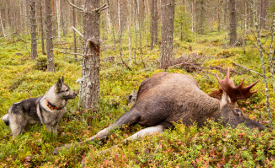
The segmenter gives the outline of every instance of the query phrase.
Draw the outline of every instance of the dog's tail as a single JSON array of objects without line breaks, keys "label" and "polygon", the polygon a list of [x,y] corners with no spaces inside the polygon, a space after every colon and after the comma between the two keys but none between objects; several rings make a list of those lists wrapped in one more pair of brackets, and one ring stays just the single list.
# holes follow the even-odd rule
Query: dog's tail
[{"label": "dog's tail", "polygon": [[7,114],[3,116],[2,119],[8,127],[9,125],[9,115]]}]

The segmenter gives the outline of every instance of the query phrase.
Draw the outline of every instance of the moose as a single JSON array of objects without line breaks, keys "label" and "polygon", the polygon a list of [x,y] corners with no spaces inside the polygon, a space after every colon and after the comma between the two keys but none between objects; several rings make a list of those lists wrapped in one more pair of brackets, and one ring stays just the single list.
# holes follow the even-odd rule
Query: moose
[{"label": "moose", "polygon": [[[239,99],[244,99],[249,97],[257,91],[249,91],[253,86],[259,82],[259,80],[246,87],[243,86],[243,80],[236,88],[233,82],[229,79],[230,73],[230,69],[228,68],[226,77],[222,80],[216,75],[218,81],[222,88],[223,92],[221,100],[209,96],[200,89],[195,79],[189,75],[183,74],[162,72],[153,75],[142,82],[139,88],[136,102],[130,110],[116,120],[113,124],[99,132],[85,142],[104,138],[109,135],[111,130],[120,128],[124,125],[128,125],[139,124],[146,127],[125,140],[135,139],[139,137],[157,132],[162,133],[165,129],[172,128],[174,122],[182,122],[183,124],[190,125],[195,121],[199,127],[203,126],[208,118],[214,118],[216,121],[221,120],[224,125],[228,125],[235,127],[242,122],[248,127],[263,130],[267,128],[261,124],[252,120],[245,115],[241,110],[237,108],[236,101]],[[55,153],[57,153],[62,148],[72,146],[68,144],[62,147],[56,148]]]}]

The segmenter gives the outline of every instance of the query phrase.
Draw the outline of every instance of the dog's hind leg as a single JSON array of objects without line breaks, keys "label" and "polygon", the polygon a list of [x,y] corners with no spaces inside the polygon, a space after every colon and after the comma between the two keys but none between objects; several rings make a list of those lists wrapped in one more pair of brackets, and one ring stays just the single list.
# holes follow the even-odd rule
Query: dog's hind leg
[{"label": "dog's hind leg", "polygon": [[9,115],[10,127],[13,135],[13,139],[14,138],[18,135],[23,132],[26,125],[27,125],[27,121],[26,120],[23,116],[16,114],[9,114],[10,116]]}]

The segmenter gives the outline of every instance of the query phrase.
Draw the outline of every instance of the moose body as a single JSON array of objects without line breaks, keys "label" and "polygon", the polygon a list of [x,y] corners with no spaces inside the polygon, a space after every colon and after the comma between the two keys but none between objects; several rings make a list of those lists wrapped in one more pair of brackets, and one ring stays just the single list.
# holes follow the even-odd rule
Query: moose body
[{"label": "moose body", "polygon": [[[180,121],[188,126],[194,122],[196,122],[199,126],[203,125],[207,118],[210,118],[216,114],[219,110],[219,100],[211,97],[202,91],[200,89],[197,83],[194,78],[188,75],[183,74],[169,73],[162,72],[154,75],[149,78],[145,79],[141,84],[139,88],[137,100],[135,104],[130,111],[126,113],[118,119],[115,123],[115,125],[119,126],[122,124],[132,124],[136,123],[145,126],[155,126],[161,124],[170,125],[174,122]],[[128,117],[132,119],[129,121]]]},{"label": "moose body", "polygon": [[[97,139],[101,139],[109,135],[111,130],[121,128],[122,125],[128,125],[139,124],[148,127],[127,138],[126,140],[132,139],[156,132],[162,133],[165,129],[173,127],[173,122],[182,122],[183,124],[190,125],[194,122],[196,122],[198,126],[203,126],[208,118],[213,118],[216,120],[220,119],[225,125],[229,124],[232,126],[236,126],[241,123],[245,123],[246,127],[257,128],[261,130],[266,128],[261,124],[251,120],[238,109],[235,104],[235,100],[247,98],[257,91],[252,92],[248,91],[259,81],[257,81],[247,87],[242,87],[243,81],[239,86],[235,87],[234,84],[229,81],[230,70],[228,69],[227,75],[224,80],[220,80],[217,76],[219,82],[223,89],[223,94],[221,100],[211,97],[202,91],[199,87],[195,79],[189,75],[183,74],[161,72],[153,75],[142,82],[139,88],[137,96],[137,101],[131,109],[119,118],[110,126],[102,130],[88,140],[89,141]],[[66,144],[67,148],[72,145]],[[57,148],[56,152],[61,148]]]}]

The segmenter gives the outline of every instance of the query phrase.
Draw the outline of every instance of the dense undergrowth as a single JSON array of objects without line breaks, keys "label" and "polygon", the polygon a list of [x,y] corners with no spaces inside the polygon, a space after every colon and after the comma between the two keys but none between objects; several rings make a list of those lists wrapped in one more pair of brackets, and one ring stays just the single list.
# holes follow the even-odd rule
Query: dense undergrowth
[{"label": "dense undergrowth", "polygon": [[[100,109],[98,113],[92,113],[88,110],[81,110],[77,109],[78,98],[69,101],[66,114],[59,126],[57,135],[49,133],[43,125],[34,125],[24,134],[19,135],[14,139],[6,136],[10,133],[10,128],[0,121],[0,167],[80,167],[81,161],[85,158],[86,167],[256,167],[275,167],[275,132],[271,129],[260,132],[239,126],[238,128],[225,127],[218,123],[214,122],[210,119],[205,127],[199,129],[196,124],[188,127],[177,122],[175,130],[168,130],[161,136],[148,136],[141,140],[136,140],[123,145],[122,140],[141,129],[141,126],[131,126],[116,131],[105,140],[91,142],[85,145],[61,151],[56,157],[53,153],[53,149],[64,144],[85,140],[112,123],[120,116],[132,107],[126,104],[126,98],[133,90],[137,90],[142,81],[153,74],[164,70],[158,69],[160,53],[158,45],[150,52],[148,38],[143,43],[142,56],[145,68],[141,60],[140,50],[138,47],[136,57],[137,61],[130,66],[133,71],[129,71],[121,64],[116,65],[103,61],[108,57],[119,53],[119,47],[115,54],[113,49],[105,49],[101,54],[100,93]],[[0,54],[0,103],[0,116],[6,114],[9,106],[16,102],[24,99],[43,95],[56,81],[59,77],[64,76],[66,84],[70,86],[72,90],[79,91],[79,85],[75,81],[81,77],[81,62],[76,62],[60,52],[63,48],[72,46],[72,37],[69,35],[63,38],[66,43],[55,45],[54,51],[56,66],[56,73],[51,73],[36,69],[36,62],[30,59],[30,36],[17,41],[0,39]],[[251,98],[239,102],[239,106],[251,119],[256,120],[268,126],[268,114],[265,106],[264,85],[262,78],[233,65],[237,63],[261,73],[262,72],[258,50],[248,39],[245,54],[241,47],[230,48],[224,47],[224,34],[214,32],[208,35],[195,37],[187,42],[175,39],[174,52],[175,57],[197,53],[204,56],[203,67],[216,65],[224,68],[229,67],[241,73],[239,74],[231,73],[235,83],[239,83],[244,77],[246,80],[245,84],[251,83],[257,79],[261,81],[253,88],[259,91]],[[191,74],[198,82],[201,89],[207,93],[211,93],[219,88],[218,83],[213,75],[195,71]],[[167,72],[188,73],[183,69],[169,68]],[[123,44],[125,60],[127,59],[128,51],[126,38]],[[271,108],[274,108],[274,92],[270,91]],[[104,153],[99,152],[111,147],[119,143],[118,147]],[[209,72],[223,76],[216,70],[209,70]],[[107,39],[102,45],[111,44]],[[40,49],[38,56],[42,56]],[[269,80],[271,90],[271,77]],[[192,51],[188,50],[192,45]],[[275,118],[274,112],[271,117]],[[267,75],[270,76],[270,70]]]}]

